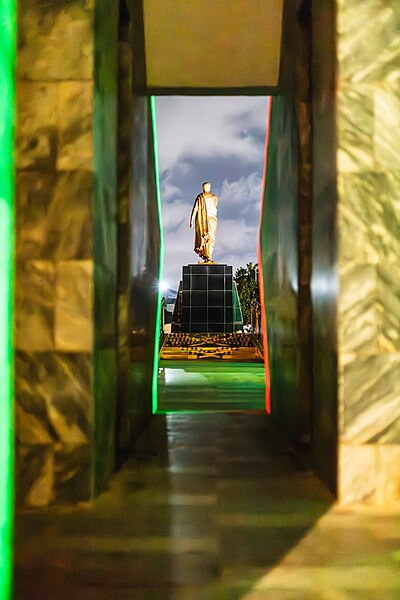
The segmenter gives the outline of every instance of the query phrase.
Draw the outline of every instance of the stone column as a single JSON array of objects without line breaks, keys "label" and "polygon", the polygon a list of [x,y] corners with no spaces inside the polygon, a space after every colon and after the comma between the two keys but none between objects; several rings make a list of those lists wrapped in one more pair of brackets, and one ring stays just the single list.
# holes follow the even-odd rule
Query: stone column
[{"label": "stone column", "polygon": [[[314,381],[317,443],[321,456],[329,456],[336,445],[338,458],[337,485],[339,500],[344,503],[365,502],[375,504],[400,500],[400,272],[399,268],[400,242],[399,192],[400,186],[400,140],[399,9],[397,3],[387,0],[330,0],[313,6],[314,28],[314,241],[313,245]],[[324,461],[320,460],[320,473],[324,471]]]},{"label": "stone column", "polygon": [[400,13],[398,4],[389,0],[371,1],[339,0],[337,4],[337,55],[338,61],[337,84],[338,254],[339,295],[337,308],[338,322],[339,414],[340,439],[339,454],[339,496],[343,502],[363,501],[382,502],[400,500],[400,82],[399,59],[400,36],[399,25]]},{"label": "stone column", "polygon": [[[116,99],[113,38],[118,10],[105,0],[57,0],[48,4],[35,0],[19,0],[18,15],[16,166],[17,170],[16,315],[16,483],[18,504],[35,506],[89,499],[99,480],[103,481],[112,468],[113,411],[115,404],[115,158]],[[98,455],[103,462],[102,477],[95,476],[94,465]],[[100,38],[105,31],[109,36],[108,42]]]}]

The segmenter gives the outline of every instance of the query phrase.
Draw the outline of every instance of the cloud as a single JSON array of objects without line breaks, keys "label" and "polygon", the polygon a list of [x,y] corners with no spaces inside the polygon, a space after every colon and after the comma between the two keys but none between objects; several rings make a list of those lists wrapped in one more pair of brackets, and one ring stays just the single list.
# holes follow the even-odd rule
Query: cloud
[{"label": "cloud", "polygon": [[201,190],[201,182],[211,180],[213,187],[212,191],[219,197],[217,238],[214,257],[217,262],[230,264],[235,268],[257,260],[257,247],[267,112],[267,99],[259,97],[162,97],[157,99],[157,136],[159,156],[165,255],[164,268],[164,278],[172,288],[177,289],[183,264],[197,263],[198,257],[193,251],[193,231],[188,226],[190,214],[195,197]]},{"label": "cloud", "polygon": [[262,187],[262,178],[259,172],[253,172],[247,177],[242,177],[236,181],[229,181],[225,179],[222,184],[220,194],[219,212],[222,222],[227,218],[243,218],[247,225],[251,224],[255,225],[259,223],[259,219]]},{"label": "cloud", "polygon": [[214,156],[238,158],[255,163],[259,161],[259,154],[263,152],[267,113],[267,100],[263,97],[166,97],[157,97],[157,136],[160,153],[159,161],[161,173],[171,168],[185,156],[203,158]]}]

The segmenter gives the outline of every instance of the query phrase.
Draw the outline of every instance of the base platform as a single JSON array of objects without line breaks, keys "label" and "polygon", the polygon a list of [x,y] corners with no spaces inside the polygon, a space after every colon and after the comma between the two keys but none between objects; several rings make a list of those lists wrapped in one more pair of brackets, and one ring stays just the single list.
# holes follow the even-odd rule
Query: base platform
[{"label": "base platform", "polygon": [[177,333],[165,335],[163,338],[159,356],[162,360],[194,360],[198,359],[209,360],[228,360],[236,362],[263,362],[263,349],[257,338],[251,334],[238,333],[228,334],[198,334]]}]

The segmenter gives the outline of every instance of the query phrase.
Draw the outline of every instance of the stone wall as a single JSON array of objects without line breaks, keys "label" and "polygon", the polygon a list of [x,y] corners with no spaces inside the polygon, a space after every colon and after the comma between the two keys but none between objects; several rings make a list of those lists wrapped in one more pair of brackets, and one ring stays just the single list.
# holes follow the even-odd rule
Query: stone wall
[{"label": "stone wall", "polygon": [[399,201],[400,161],[399,22],[400,16],[398,4],[389,0],[357,2],[353,0],[332,1],[323,3],[314,2],[314,79],[315,135],[314,205],[315,231],[313,266],[313,295],[314,309],[316,396],[319,419],[320,450],[332,448],[336,423],[338,432],[338,497],[344,503],[364,502],[375,504],[400,500],[400,297],[399,272],[400,238]]},{"label": "stone wall", "polygon": [[377,2],[366,0],[361,5],[353,0],[339,0],[337,4],[337,136],[338,204],[338,273],[340,284],[337,310],[338,320],[340,450],[339,455],[339,494],[344,502],[363,500],[378,502],[400,500],[400,214],[400,76],[399,69],[400,51],[400,8],[398,3],[388,0]]},{"label": "stone wall", "polygon": [[[16,246],[16,487],[18,504],[35,506],[88,499],[98,485],[103,483],[112,468],[113,410],[115,399],[115,129],[115,32],[117,11],[113,2],[84,0],[42,2],[38,0],[19,0],[18,12],[16,174],[17,185],[16,204],[17,229]],[[99,467],[95,473],[96,456]],[[110,35],[109,43],[103,36]]]},{"label": "stone wall", "polygon": [[271,380],[271,411],[280,421],[292,440],[300,437],[300,416],[297,391],[298,353],[298,333],[297,329],[298,307],[298,249],[297,245],[298,161],[298,139],[293,96],[283,96],[273,97],[269,128],[268,161],[261,227],[261,249],[264,290],[264,303],[266,308],[270,372]]},{"label": "stone wall", "polygon": [[316,24],[313,28],[313,70],[312,75],[313,97],[313,224],[312,251],[312,276],[311,287],[313,310],[313,455],[316,472],[333,490],[337,490],[337,452],[338,430],[337,405],[337,361],[336,302],[338,287],[336,268],[337,243],[336,216],[337,196],[336,192],[335,129],[335,22],[332,2],[315,3],[313,5],[313,19]]},{"label": "stone wall", "polygon": [[119,349],[119,403],[118,416],[119,450],[122,458],[132,449],[139,433],[152,413],[152,387],[160,250],[160,235],[155,180],[154,146],[150,98],[140,94],[145,86],[143,62],[144,54],[141,6],[136,0],[123,3],[120,25],[119,113],[118,157],[119,221],[118,265]]},{"label": "stone wall", "polygon": [[261,228],[261,244],[263,268],[264,296],[267,314],[268,343],[271,378],[271,411],[280,421],[287,434],[295,441],[310,441],[311,417],[310,410],[312,387],[312,332],[310,295],[311,233],[311,125],[310,62],[310,16],[306,1],[300,10],[288,2],[285,8],[284,18],[281,75],[278,95],[272,98],[265,192]]}]

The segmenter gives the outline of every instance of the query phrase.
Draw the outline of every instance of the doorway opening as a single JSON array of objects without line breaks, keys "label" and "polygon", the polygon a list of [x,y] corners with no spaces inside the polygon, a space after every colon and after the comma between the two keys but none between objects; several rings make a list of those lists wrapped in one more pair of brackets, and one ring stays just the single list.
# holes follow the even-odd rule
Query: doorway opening
[{"label": "doorway opening", "polygon": [[[264,96],[220,96],[216,97],[162,96],[154,99],[156,128],[159,195],[163,248],[160,281],[157,334],[153,392],[153,412],[186,412],[202,410],[265,410],[265,367],[262,334],[262,315],[258,266],[260,215],[262,198],[269,99]],[[196,196],[202,192],[202,184],[205,180],[211,182],[212,192],[218,198],[216,243],[212,263],[205,266],[202,259],[193,252],[193,230],[188,226]]]}]

